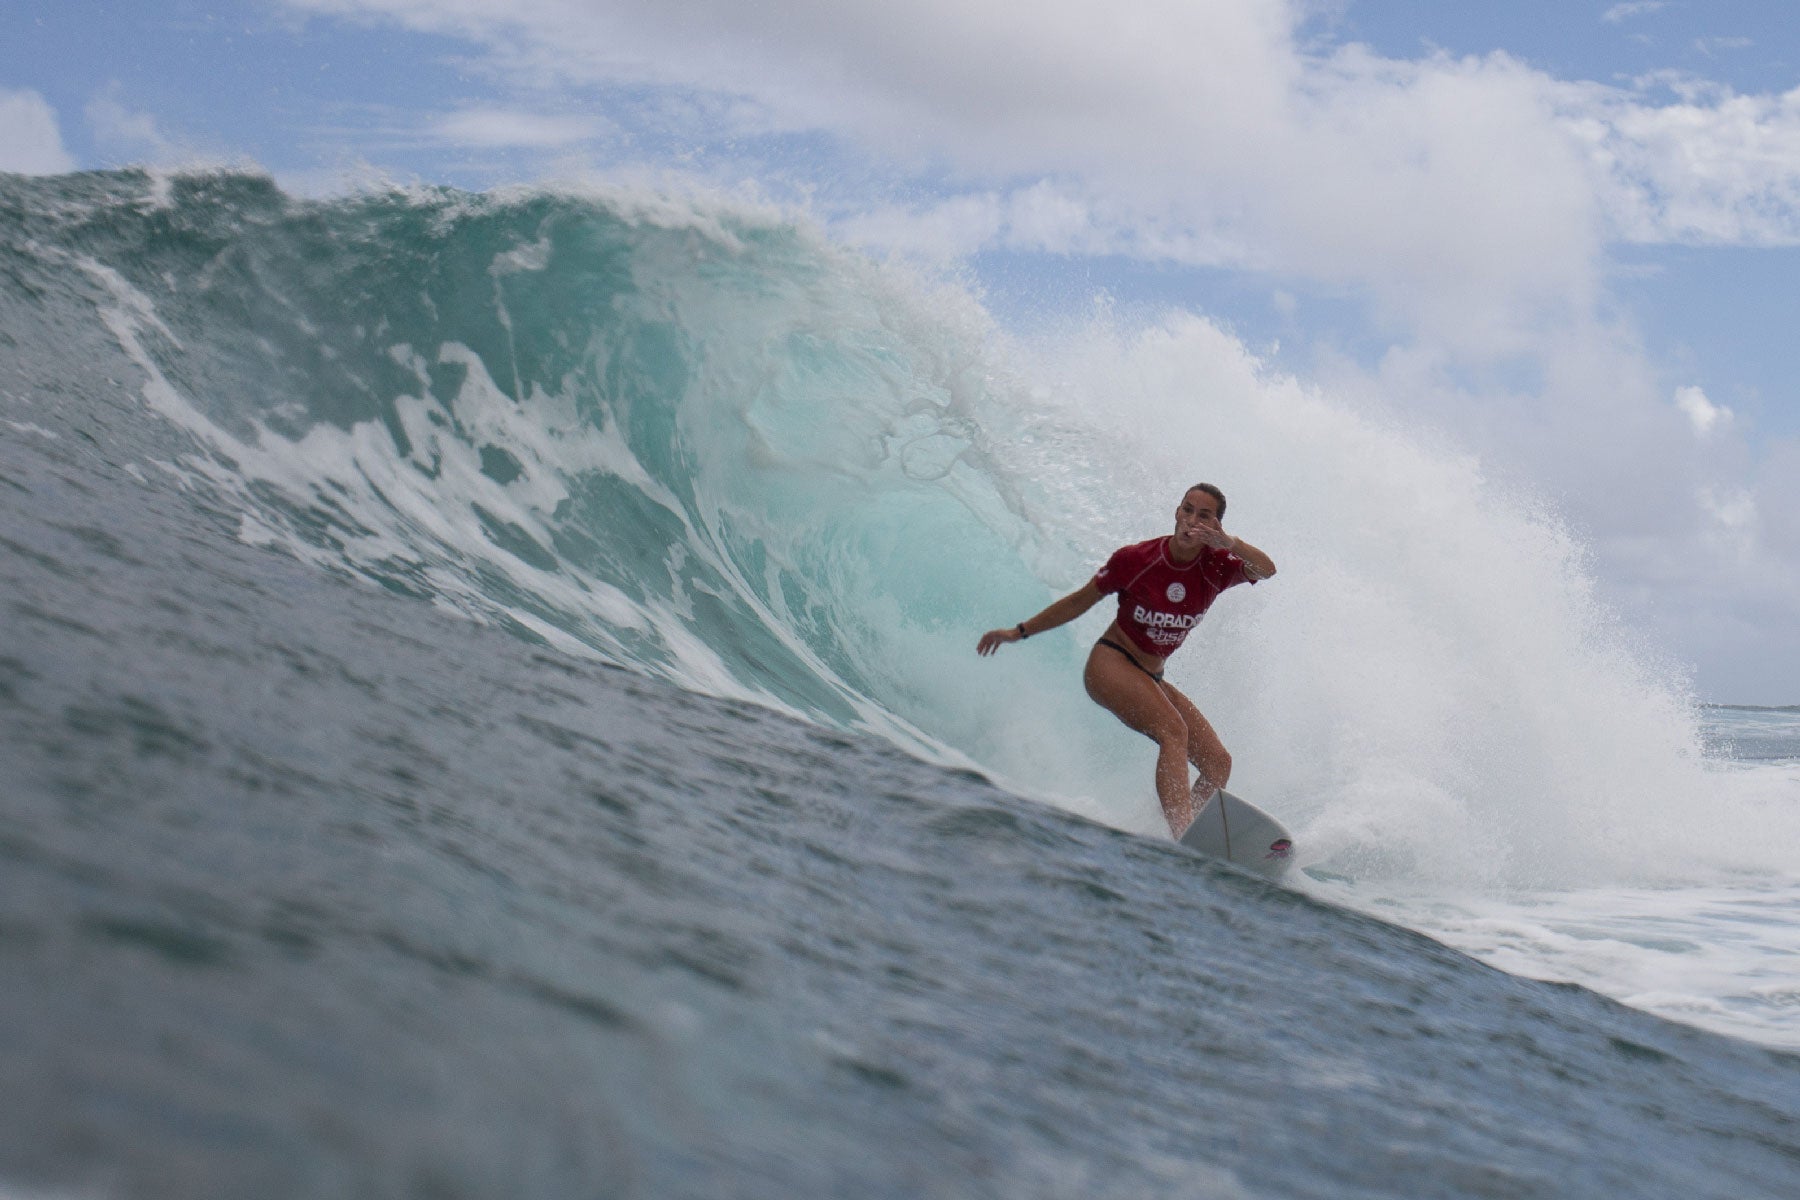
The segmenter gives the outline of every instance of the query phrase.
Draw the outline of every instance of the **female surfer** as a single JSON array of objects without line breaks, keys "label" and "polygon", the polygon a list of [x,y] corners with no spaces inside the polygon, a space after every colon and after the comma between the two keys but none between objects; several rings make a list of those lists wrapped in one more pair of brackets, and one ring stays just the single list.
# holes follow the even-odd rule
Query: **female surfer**
[{"label": "female surfer", "polygon": [[[1118,614],[1088,656],[1083,682],[1090,697],[1129,726],[1156,741],[1159,748],[1155,779],[1159,800],[1173,835],[1179,838],[1207,799],[1228,782],[1232,759],[1211,726],[1190,699],[1163,678],[1164,664],[1224,588],[1273,577],[1277,568],[1266,553],[1221,529],[1227,501],[1219,487],[1204,483],[1188,488],[1176,513],[1174,534],[1119,548],[1087,584],[1010,629],[994,629],[981,636],[977,653],[990,656],[1004,643],[1021,641],[1074,620],[1110,594],[1118,594]],[[1189,789],[1187,763],[1192,762],[1200,775]]]}]

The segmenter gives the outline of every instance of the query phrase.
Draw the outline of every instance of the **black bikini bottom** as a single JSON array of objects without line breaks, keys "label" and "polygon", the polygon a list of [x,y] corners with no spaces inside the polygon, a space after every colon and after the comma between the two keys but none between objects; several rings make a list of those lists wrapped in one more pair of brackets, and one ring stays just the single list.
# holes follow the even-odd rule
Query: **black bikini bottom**
[{"label": "black bikini bottom", "polygon": [[1152,672],[1141,664],[1129,650],[1108,638],[1102,637],[1097,644],[1112,649],[1125,657],[1134,666],[1160,685],[1163,681],[1163,674]]}]

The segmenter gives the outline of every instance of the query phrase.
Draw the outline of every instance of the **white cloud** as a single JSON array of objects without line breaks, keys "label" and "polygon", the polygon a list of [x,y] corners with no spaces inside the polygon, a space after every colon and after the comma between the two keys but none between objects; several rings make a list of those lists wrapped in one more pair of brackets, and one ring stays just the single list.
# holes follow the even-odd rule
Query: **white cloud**
[{"label": "white cloud", "polygon": [[1159,218],[1048,180],[1020,188],[963,193],[912,206],[882,205],[857,210],[837,220],[833,228],[851,244],[943,261],[955,260],[988,249],[1070,256],[1116,255],[1148,259],[1205,262],[1242,261],[1247,257],[1242,248],[1215,240],[1208,242],[1173,215]]},{"label": "white cloud", "polygon": [[1616,93],[1591,95],[1571,125],[1588,141],[1602,180],[1602,195],[1619,237],[1640,243],[1693,243],[1779,245],[1800,243],[1800,88],[1781,95],[1743,96],[1725,89],[1686,83],[1679,102],[1654,107]]},{"label": "white cloud", "polygon": [[76,163],[64,147],[56,113],[40,94],[34,91],[0,89],[0,171],[24,174],[56,174],[75,170]]},{"label": "white cloud", "polygon": [[86,107],[86,116],[96,144],[115,159],[169,166],[186,157],[179,146],[163,133],[156,119],[150,114],[129,109],[121,102],[122,86],[115,81],[93,97]]},{"label": "white cloud", "polygon": [[433,137],[446,141],[485,148],[557,148],[595,140],[607,135],[611,129],[610,123],[598,117],[573,114],[544,114],[508,109],[468,108],[441,116],[431,123],[430,132]]},{"label": "white cloud", "polygon": [[1704,487],[1699,494],[1702,507],[1722,526],[1735,532],[1742,532],[1753,528],[1757,521],[1758,509],[1754,497],[1747,491],[1740,488],[1725,490]]},{"label": "white cloud", "polygon": [[1727,36],[1696,39],[1694,43],[1695,50],[1707,57],[1716,57],[1716,51],[1727,51],[1745,49],[1755,46],[1754,40],[1746,37]]},{"label": "white cloud", "polygon": [[1748,572],[1756,571],[1763,556],[1760,547],[1759,508],[1755,497],[1744,487],[1708,485],[1699,489],[1697,496],[1700,507],[1714,522],[1709,539],[1718,558]]},{"label": "white cloud", "polygon": [[1704,437],[1713,433],[1715,428],[1723,423],[1729,423],[1732,417],[1730,409],[1713,404],[1699,386],[1684,386],[1675,391],[1675,405],[1689,418],[1697,435]]},{"label": "white cloud", "polygon": [[953,260],[972,254],[992,242],[1004,226],[1004,203],[996,193],[955,197],[923,207],[913,208],[885,206],[851,216],[838,224],[838,232],[852,244],[905,253],[935,260]]},{"label": "white cloud", "polygon": [[1007,215],[1008,243],[1012,248],[1062,254],[1091,253],[1097,240],[1094,218],[1089,205],[1083,198],[1047,182],[1041,182],[1011,195]]},{"label": "white cloud", "polygon": [[1626,2],[1615,4],[1603,13],[1602,20],[1609,23],[1619,23],[1628,19],[1653,13],[1666,7],[1664,0],[1626,0]]}]

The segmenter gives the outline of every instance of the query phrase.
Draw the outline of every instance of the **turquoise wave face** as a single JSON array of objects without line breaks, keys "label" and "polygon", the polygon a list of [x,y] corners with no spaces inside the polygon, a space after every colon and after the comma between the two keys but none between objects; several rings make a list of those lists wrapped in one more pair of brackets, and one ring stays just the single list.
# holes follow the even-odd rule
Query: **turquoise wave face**
[{"label": "turquoise wave face", "polygon": [[110,379],[143,376],[145,397],[200,443],[179,468],[234,496],[248,537],[538,638],[582,645],[628,667],[718,694],[754,698],[831,724],[875,728],[914,746],[949,754],[944,735],[967,716],[935,703],[917,648],[952,630],[958,647],[1001,616],[1030,611],[1048,595],[1024,564],[1033,532],[1015,513],[1022,498],[984,467],[978,411],[989,404],[979,318],[940,315],[875,269],[768,212],[709,210],[668,198],[410,191],[315,203],[292,200],[262,178],[228,174],[158,179],[127,173],[7,183],[18,230],[4,249],[12,269],[35,281],[44,320],[106,325],[116,350],[59,372],[68,386],[102,392]]}]

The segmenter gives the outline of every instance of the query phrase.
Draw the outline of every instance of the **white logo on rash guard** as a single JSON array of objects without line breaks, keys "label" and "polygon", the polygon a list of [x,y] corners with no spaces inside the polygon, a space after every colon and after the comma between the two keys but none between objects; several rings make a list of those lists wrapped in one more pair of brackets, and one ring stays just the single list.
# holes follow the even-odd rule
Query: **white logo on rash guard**
[{"label": "white logo on rash guard", "polygon": [[1187,593],[1184,585],[1180,581],[1170,582],[1166,590],[1166,597],[1173,603],[1179,603],[1184,600]]},{"label": "white logo on rash guard", "polygon": [[1199,614],[1177,614],[1151,610],[1139,604],[1133,611],[1133,619],[1148,632],[1153,640],[1164,640],[1157,636],[1159,632],[1167,630],[1179,630],[1184,631],[1192,629],[1201,619]]}]

